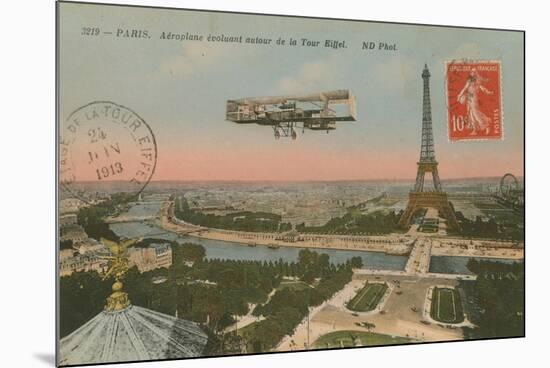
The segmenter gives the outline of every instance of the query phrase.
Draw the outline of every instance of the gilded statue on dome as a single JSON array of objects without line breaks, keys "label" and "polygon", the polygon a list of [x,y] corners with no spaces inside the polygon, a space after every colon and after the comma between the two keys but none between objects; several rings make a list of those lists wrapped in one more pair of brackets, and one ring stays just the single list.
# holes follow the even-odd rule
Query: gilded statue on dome
[{"label": "gilded statue on dome", "polygon": [[130,306],[130,302],[127,292],[122,291],[123,285],[122,280],[128,270],[129,266],[128,252],[127,251],[129,247],[137,243],[140,239],[125,239],[118,242],[102,238],[101,237],[101,242],[109,248],[112,254],[109,263],[109,267],[103,278],[104,281],[112,277],[116,280],[112,286],[113,292],[107,299],[105,310],[110,311],[118,311]]}]

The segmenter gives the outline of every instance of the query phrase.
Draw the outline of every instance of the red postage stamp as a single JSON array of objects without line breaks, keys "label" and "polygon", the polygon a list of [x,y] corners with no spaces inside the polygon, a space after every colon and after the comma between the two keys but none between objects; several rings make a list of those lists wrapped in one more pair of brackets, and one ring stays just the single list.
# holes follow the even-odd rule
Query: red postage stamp
[{"label": "red postage stamp", "polygon": [[501,93],[501,65],[499,61],[453,61],[446,64],[446,75],[448,118],[448,132],[450,141],[473,140],[503,139],[503,121]]}]

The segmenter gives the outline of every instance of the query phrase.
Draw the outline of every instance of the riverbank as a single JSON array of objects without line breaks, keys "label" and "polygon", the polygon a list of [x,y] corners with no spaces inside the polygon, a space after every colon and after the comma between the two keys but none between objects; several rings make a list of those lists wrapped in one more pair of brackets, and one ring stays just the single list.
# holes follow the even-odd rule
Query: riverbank
[{"label": "riverbank", "polygon": [[261,233],[205,228],[175,219],[170,201],[165,202],[160,210],[156,224],[163,229],[169,231],[199,238],[243,244],[248,244],[249,246],[264,245],[272,248],[285,247],[305,248],[379,252],[391,255],[408,255],[414,243],[414,239],[400,235],[391,234],[384,236],[358,236],[301,234],[290,240],[278,233]]},{"label": "riverbank", "polygon": [[[260,233],[206,228],[184,222],[175,218],[172,203],[167,201],[163,203],[158,215],[157,225],[165,230],[199,238],[223,241],[241,244],[248,244],[249,246],[264,245],[272,248],[285,247],[360,251],[379,252],[389,255],[398,255],[405,256],[409,255],[417,238],[398,234],[392,234],[377,236],[338,235],[326,235],[300,234],[291,240],[277,233]],[[437,237],[431,237],[433,244],[431,255],[439,256],[476,257],[502,259],[523,260],[524,256],[523,246],[514,246],[513,243],[500,241],[474,240],[455,238],[449,239]]]},{"label": "riverbank", "polygon": [[499,241],[467,240],[459,240],[453,239],[452,242],[445,239],[438,239],[433,241],[431,252],[431,256],[450,256],[455,257],[507,259],[520,261],[524,259],[524,246],[515,246],[514,243]]}]

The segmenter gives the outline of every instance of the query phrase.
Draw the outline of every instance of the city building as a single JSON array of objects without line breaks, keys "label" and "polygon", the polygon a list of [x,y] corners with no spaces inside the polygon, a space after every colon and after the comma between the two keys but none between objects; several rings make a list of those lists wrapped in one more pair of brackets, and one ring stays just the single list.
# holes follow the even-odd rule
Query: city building
[{"label": "city building", "polygon": [[60,229],[60,241],[66,241],[70,240],[74,243],[72,244],[84,241],[88,239],[88,237],[84,230],[80,225],[76,224],[69,224],[71,225],[62,226]]},{"label": "city building", "polygon": [[64,261],[70,258],[74,257],[76,251],[72,248],[68,249],[61,249],[59,252],[59,259],[60,261]]},{"label": "city building", "polygon": [[100,242],[92,238],[88,238],[82,241],[81,241],[74,245],[80,254],[88,254],[94,252],[99,255],[100,254],[107,253],[104,255],[109,256],[110,252],[106,246]]},{"label": "city building", "polygon": [[153,243],[146,247],[133,247],[128,249],[130,265],[136,265],[140,272],[145,272],[160,268],[169,268],[172,264],[172,250],[169,243]]},{"label": "city building", "polygon": [[75,213],[64,213],[66,214],[61,214],[59,217],[59,226],[61,226],[61,227],[70,225],[77,224],[77,214]]},{"label": "city building", "polygon": [[73,213],[77,213],[79,209],[85,205],[85,203],[79,199],[75,198],[65,198],[59,201],[59,213],[62,214]]},{"label": "city building", "polygon": [[95,271],[99,273],[102,273],[106,271],[108,267],[108,259],[101,257],[94,253],[82,255],[78,254],[73,256],[69,256],[62,259],[60,257],[60,277],[67,276],[71,275],[73,272],[90,271]]}]

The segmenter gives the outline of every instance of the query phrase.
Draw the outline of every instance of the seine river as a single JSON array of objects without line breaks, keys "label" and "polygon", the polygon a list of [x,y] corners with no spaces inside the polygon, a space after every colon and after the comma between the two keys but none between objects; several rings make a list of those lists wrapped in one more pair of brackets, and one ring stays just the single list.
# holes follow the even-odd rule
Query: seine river
[{"label": "seine river", "polygon": [[[207,258],[214,259],[246,260],[261,261],[277,261],[280,259],[287,262],[293,262],[297,261],[299,251],[306,248],[283,247],[272,249],[262,245],[257,245],[253,247],[243,244],[218,240],[205,239],[189,236],[180,236],[173,233],[167,232],[156,226],[141,222],[130,222],[126,223],[111,224],[110,227],[117,235],[129,238],[138,237],[148,237],[171,240],[181,243],[191,242],[203,245],[205,249]],[[407,260],[407,256],[397,256],[376,252],[323,249],[317,249],[318,252],[328,254],[332,263],[338,264],[344,263],[353,256],[362,256],[364,268],[392,270],[403,270]]]},{"label": "seine river", "polygon": [[[467,267],[467,264],[470,258],[470,257],[437,256],[432,256],[430,262],[430,266],[429,271],[436,273],[461,274],[471,274]],[[480,257],[475,257],[476,260],[491,261],[491,262],[508,263],[510,264],[519,261],[507,259],[484,258]]]},{"label": "seine river", "polygon": [[[110,228],[118,235],[126,238],[143,237],[149,237],[176,241],[181,244],[188,242],[198,243],[204,246],[207,258],[212,259],[246,260],[259,261],[277,261],[281,259],[287,262],[293,262],[297,261],[299,251],[306,248],[284,247],[272,249],[262,245],[257,245],[253,247],[244,244],[179,235],[169,232],[146,222],[111,223]],[[363,268],[387,270],[404,270],[408,256],[387,255],[379,252],[338,250],[326,249],[316,249],[320,253],[325,253],[329,255],[331,262],[337,264],[344,263],[353,256],[361,256],[363,261]],[[470,273],[467,268],[468,257],[433,256],[430,261],[430,272],[465,274]],[[140,216],[154,215],[160,210],[160,203],[151,202],[147,203],[134,204],[125,215]],[[489,259],[498,262],[514,262],[509,260]]]}]

